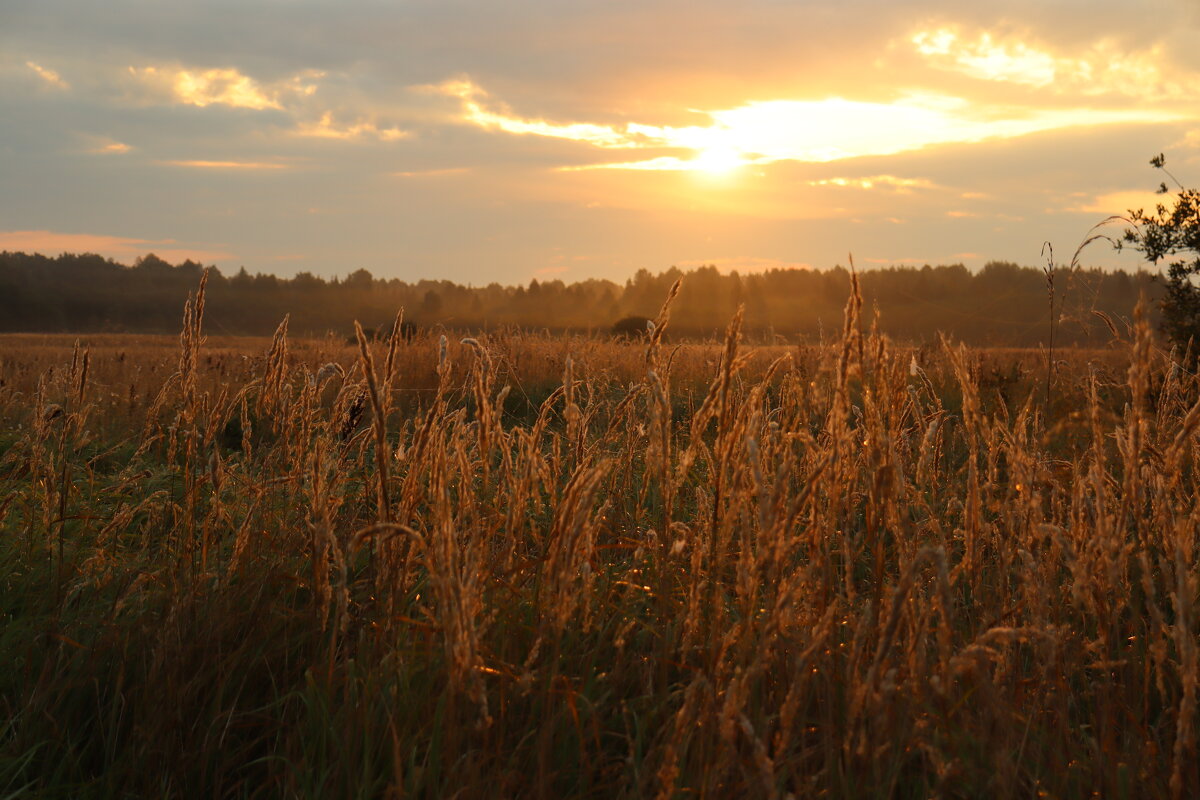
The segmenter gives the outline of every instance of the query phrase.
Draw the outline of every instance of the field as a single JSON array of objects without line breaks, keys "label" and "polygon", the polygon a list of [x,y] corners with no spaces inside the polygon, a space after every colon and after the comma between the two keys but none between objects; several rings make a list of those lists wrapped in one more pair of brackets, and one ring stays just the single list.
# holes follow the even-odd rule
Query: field
[{"label": "field", "polygon": [[1196,748],[1200,383],[1138,323],[1103,350],[1057,352],[1049,381],[1046,352],[897,345],[871,332],[852,293],[842,334],[821,345],[744,345],[735,316],[722,343],[676,343],[658,335],[640,342],[513,334],[386,341],[203,338],[201,289],[178,336],[0,337],[0,796],[395,797],[1196,797],[1200,790]]}]

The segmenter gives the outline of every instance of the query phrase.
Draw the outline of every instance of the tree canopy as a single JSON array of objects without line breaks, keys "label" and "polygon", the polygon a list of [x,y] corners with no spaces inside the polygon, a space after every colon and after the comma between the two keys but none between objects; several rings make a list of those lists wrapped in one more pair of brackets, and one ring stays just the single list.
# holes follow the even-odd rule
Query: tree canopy
[{"label": "tree canopy", "polygon": [[[682,289],[671,310],[671,334],[678,336],[718,336],[739,306],[744,307],[746,334],[760,339],[813,340],[839,331],[850,284],[850,272],[841,266],[826,270],[780,269],[746,275],[706,266],[684,272],[674,267],[657,274],[642,269],[624,283],[595,279],[568,284],[560,280],[533,281],[523,286],[465,286],[443,280],[404,281],[378,278],[362,268],[339,280],[301,273],[290,279],[239,270],[229,277],[214,269],[209,279],[205,329],[216,334],[271,334],[285,314],[290,314],[290,330],[301,335],[350,332],[355,320],[378,330],[392,323],[399,308],[419,328],[445,327],[461,331],[516,325],[530,329],[609,331],[616,322],[628,316],[655,317],[674,280],[682,278]],[[186,295],[195,289],[203,267],[191,261],[174,266],[150,254],[129,267],[93,254],[56,256],[0,252],[0,331],[106,331],[175,332]],[[959,340],[982,345],[1034,346],[1046,340],[1049,331],[1042,269],[994,261],[975,273],[960,264],[878,269],[859,273],[867,312],[878,308],[881,330],[904,341],[935,341],[939,331]],[[1098,310],[1114,320],[1128,319],[1141,291],[1159,300],[1165,290],[1145,274],[1078,269],[1059,276],[1057,285],[1063,317],[1055,339],[1065,344],[1104,344],[1112,335],[1092,312]],[[1162,247],[1189,241],[1171,238]]]}]

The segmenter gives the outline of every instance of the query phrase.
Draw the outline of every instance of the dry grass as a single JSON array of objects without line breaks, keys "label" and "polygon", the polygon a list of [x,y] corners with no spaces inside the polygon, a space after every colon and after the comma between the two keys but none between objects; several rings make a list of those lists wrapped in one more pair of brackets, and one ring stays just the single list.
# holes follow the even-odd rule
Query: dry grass
[{"label": "dry grass", "polygon": [[0,796],[315,796],[1191,797],[1200,792],[1195,745],[1197,664],[1197,380],[1154,348],[1145,325],[1113,351],[1069,354],[1056,368],[1055,407],[1042,406],[1044,355],[944,348],[913,351],[861,330],[853,294],[841,340],[815,348],[743,348],[736,317],[723,343],[682,345],[505,335],[455,342],[289,341],[201,340],[202,289],[171,352],[153,337],[97,337],[76,350],[49,336],[2,341],[0,518],[0,714]]}]

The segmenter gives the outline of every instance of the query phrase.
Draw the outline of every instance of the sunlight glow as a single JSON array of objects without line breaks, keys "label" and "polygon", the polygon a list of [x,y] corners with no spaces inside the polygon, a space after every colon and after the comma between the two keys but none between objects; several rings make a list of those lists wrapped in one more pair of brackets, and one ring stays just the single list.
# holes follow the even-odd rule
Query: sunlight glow
[{"label": "sunlight glow", "polygon": [[657,155],[642,159],[564,166],[563,171],[606,169],[678,171],[691,169],[720,175],[747,164],[767,164],[780,161],[823,162],[865,156],[891,155],[939,144],[972,142],[1013,137],[1074,126],[1174,120],[1181,115],[1149,109],[1078,109],[1012,110],[1003,117],[979,114],[963,99],[942,95],[908,95],[890,103],[863,102],[839,98],[819,100],[778,100],[751,102],[739,107],[705,112],[712,122],[705,126],[670,127],[635,123],[612,125],[582,122],[560,123],[524,118],[485,106],[486,93],[470,81],[460,80],[434,87],[439,92],[462,100],[462,120],[484,129],[578,141],[604,149],[637,150],[686,150],[693,155]]},{"label": "sunlight glow", "polygon": [[691,168],[715,175],[725,174],[747,162],[736,147],[711,147],[700,150],[697,156],[691,160]]},{"label": "sunlight glow", "polygon": [[615,162],[606,162],[558,167],[556,171],[565,172],[578,172],[598,170],[668,171],[690,171],[697,168],[695,162],[689,159],[683,159],[672,156],[659,157],[635,161]]}]

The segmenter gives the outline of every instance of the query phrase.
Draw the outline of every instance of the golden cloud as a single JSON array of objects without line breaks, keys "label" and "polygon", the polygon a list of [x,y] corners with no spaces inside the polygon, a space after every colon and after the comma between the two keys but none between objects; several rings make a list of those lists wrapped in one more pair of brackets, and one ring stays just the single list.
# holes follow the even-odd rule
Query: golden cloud
[{"label": "golden cloud", "polygon": [[232,160],[169,160],[158,162],[165,165],[192,168],[215,169],[252,170],[272,170],[287,169],[290,165],[273,162],[238,161]]},{"label": "golden cloud", "polygon": [[970,76],[987,80],[1009,81],[1039,87],[1053,83],[1058,69],[1057,60],[1049,54],[1031,47],[1020,41],[996,42],[988,31],[980,34],[975,41],[964,41],[955,29],[944,28],[934,31],[920,31],[911,38],[918,53],[947,61],[956,69]]},{"label": "golden cloud", "polygon": [[294,132],[297,136],[342,140],[352,140],[362,138],[373,138],[383,141],[396,141],[409,137],[410,133],[395,127],[381,128],[374,122],[361,120],[347,125],[337,125],[331,112],[326,111],[317,122],[301,122]]},{"label": "golden cloud", "polygon": [[837,177],[807,181],[809,186],[832,186],[864,189],[868,190],[879,187],[891,189],[901,194],[908,194],[914,189],[930,189],[937,188],[933,182],[927,179],[919,178],[903,178],[886,174],[857,178],[851,178]]},{"label": "golden cloud", "polygon": [[483,104],[488,94],[470,80],[451,80],[434,87],[423,87],[439,93],[460,98],[465,121],[486,129],[495,129],[514,134],[527,134],[585,142],[598,147],[611,148],[628,148],[648,143],[637,131],[590,123],[574,123],[558,124],[539,119],[528,119],[515,116],[502,110],[490,110]]},{"label": "golden cloud", "polygon": [[1172,195],[1143,190],[1122,190],[1107,193],[1091,198],[1089,202],[1067,209],[1070,211],[1091,213],[1101,215],[1126,215],[1129,211],[1140,209],[1152,211],[1159,205],[1171,206]]},{"label": "golden cloud", "polygon": [[988,31],[967,34],[956,26],[915,32],[910,41],[915,50],[936,67],[958,72],[982,80],[1014,83],[1037,88],[1048,88],[1057,93],[1077,93],[1085,96],[1118,95],[1153,101],[1192,100],[1200,90],[1200,76],[1169,63],[1168,55],[1161,45],[1134,51],[1125,50],[1115,38],[1100,39],[1081,54],[1068,56],[1056,54],[1044,46],[1028,42],[1019,35],[1000,36]]},{"label": "golden cloud", "polygon": [[912,93],[889,103],[859,101],[842,98],[756,101],[735,108],[707,111],[709,125],[680,127],[633,123],[614,125],[585,122],[558,122],[520,117],[505,108],[484,105],[488,94],[467,79],[445,83],[433,89],[461,100],[461,121],[485,129],[520,135],[532,135],[576,141],[604,149],[640,150],[671,149],[688,151],[691,156],[661,155],[638,159],[567,166],[562,171],[607,170],[636,170],[725,172],[741,166],[782,161],[825,162],[855,157],[891,155],[941,144],[979,142],[1077,126],[1137,122],[1158,122],[1180,119],[1180,114],[1154,109],[1010,109],[1002,116],[992,109],[985,116],[960,97]]},{"label": "golden cloud", "polygon": [[32,61],[26,61],[25,65],[44,81],[48,84],[60,89],[69,89],[70,85],[62,78],[58,72],[52,69],[44,67]]},{"label": "golden cloud", "polygon": [[87,143],[86,152],[93,154],[108,155],[117,155],[129,153],[133,148],[128,144],[106,137],[83,134],[80,138]]},{"label": "golden cloud", "polygon": [[233,68],[189,69],[172,66],[150,66],[138,68],[130,66],[128,71],[140,85],[156,96],[168,99],[175,103],[200,107],[216,105],[255,110],[283,110],[283,100],[290,96],[306,96],[314,94],[317,88],[316,81],[325,74],[315,70],[304,71],[281,81],[263,84]]}]

